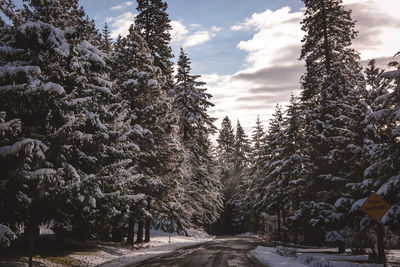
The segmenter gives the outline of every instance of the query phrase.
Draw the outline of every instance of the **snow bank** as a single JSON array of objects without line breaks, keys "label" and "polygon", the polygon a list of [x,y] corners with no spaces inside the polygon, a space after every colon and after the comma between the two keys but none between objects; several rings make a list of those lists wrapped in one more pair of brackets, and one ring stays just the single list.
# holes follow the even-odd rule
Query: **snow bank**
[{"label": "snow bank", "polygon": [[257,246],[255,250],[252,251],[252,253],[261,263],[271,267],[278,267],[282,266],[293,267],[303,267],[308,266],[297,262],[296,262],[294,258],[292,258],[284,256],[280,256],[276,254],[276,249],[271,247],[269,247]]},{"label": "snow bank", "polygon": [[359,262],[368,261],[368,255],[355,255],[337,254],[315,253],[305,253],[296,255],[296,261],[307,264],[308,266],[315,267],[323,266],[330,267],[381,267],[383,264],[379,264],[357,263]]},{"label": "snow bank", "polygon": [[[363,262],[367,262],[369,256],[365,255],[337,254],[333,252],[337,250],[332,248],[306,249],[300,249],[286,248],[288,253],[285,253],[285,247],[279,247],[275,248],[258,246],[255,250],[252,251],[253,255],[262,263],[271,267],[288,266],[299,267],[299,266],[322,267],[320,266],[329,267],[381,267],[382,264],[361,263]],[[395,253],[393,253],[391,257],[395,258]]]}]

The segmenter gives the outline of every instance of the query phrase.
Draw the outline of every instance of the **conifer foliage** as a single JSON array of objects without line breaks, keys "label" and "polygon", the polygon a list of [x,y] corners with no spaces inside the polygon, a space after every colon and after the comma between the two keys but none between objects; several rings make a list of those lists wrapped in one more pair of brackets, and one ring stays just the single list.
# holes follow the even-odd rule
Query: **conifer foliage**
[{"label": "conifer foliage", "polygon": [[[23,8],[17,10],[10,1],[0,1],[0,9],[9,23],[0,18],[0,189],[0,245],[8,245],[17,236],[12,232],[23,226],[32,241],[39,225],[51,222],[53,229],[61,240],[66,235],[83,239],[92,238],[120,241],[127,237],[127,242],[133,246],[134,225],[138,225],[137,242],[150,241],[150,227],[157,227],[169,232],[188,233],[188,227],[204,228],[216,220],[221,206],[220,186],[208,136],[215,131],[214,120],[206,112],[212,105],[204,83],[198,81],[199,76],[190,74],[190,62],[183,50],[175,87],[173,81],[169,32],[171,28],[166,10],[167,5],[161,1],[138,1],[139,14],[135,26],[131,25],[128,36],[112,41],[107,24],[101,35],[79,4],[78,0],[60,1],[27,1]],[[190,173],[182,169],[183,163],[190,167]]]}]

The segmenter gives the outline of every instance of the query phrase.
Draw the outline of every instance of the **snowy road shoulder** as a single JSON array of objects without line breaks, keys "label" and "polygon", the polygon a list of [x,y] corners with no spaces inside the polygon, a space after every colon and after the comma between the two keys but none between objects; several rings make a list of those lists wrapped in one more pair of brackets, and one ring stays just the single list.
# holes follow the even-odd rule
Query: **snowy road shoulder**
[{"label": "snowy road shoulder", "polygon": [[214,237],[206,236],[187,237],[183,236],[174,236],[171,241],[171,243],[168,243],[168,237],[166,233],[158,232],[159,236],[153,237],[149,247],[131,251],[128,253],[125,252],[124,255],[102,263],[96,266],[103,267],[117,267],[124,266],[130,264],[134,264],[146,260],[159,255],[169,253],[175,250],[182,248],[199,244],[204,243],[210,241],[214,239]]},{"label": "snowy road shoulder", "polygon": [[289,257],[283,256],[279,256],[276,252],[276,248],[270,247],[257,246],[255,250],[252,251],[252,253],[261,263],[271,267],[278,267],[282,266],[295,267],[304,267],[308,265],[306,265],[299,263]]}]

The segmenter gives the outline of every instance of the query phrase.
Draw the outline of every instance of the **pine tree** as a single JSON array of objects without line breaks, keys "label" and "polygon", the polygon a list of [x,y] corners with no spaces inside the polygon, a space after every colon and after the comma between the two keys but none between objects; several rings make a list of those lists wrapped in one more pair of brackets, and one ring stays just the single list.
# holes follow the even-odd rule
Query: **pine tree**
[{"label": "pine tree", "polygon": [[227,198],[232,195],[228,191],[231,190],[229,185],[230,179],[233,174],[234,164],[233,166],[234,158],[234,153],[235,137],[233,129],[229,117],[226,116],[223,120],[219,131],[219,135],[217,139],[217,153],[218,157],[221,181],[226,189],[225,196]]},{"label": "pine tree", "polygon": [[[127,198],[133,200],[130,202],[129,223],[138,222],[140,231],[146,226],[145,241],[150,241],[149,233],[151,220],[154,214],[171,214],[175,216],[177,212],[183,214],[183,210],[177,210],[178,199],[170,196],[175,194],[180,182],[178,169],[180,162],[180,146],[174,139],[173,117],[167,99],[166,94],[162,89],[166,80],[160,69],[154,65],[153,58],[144,38],[139,34],[139,29],[131,26],[127,37],[117,40],[113,57],[113,61],[117,63],[113,76],[120,91],[122,103],[127,111],[130,124],[124,135],[124,139],[128,140],[127,153],[135,149],[135,154],[127,155],[132,162],[133,171],[128,178],[127,189]],[[184,230],[186,226],[183,216],[178,221],[173,231]],[[169,219],[161,218],[155,218],[156,224]],[[141,231],[138,236],[138,241],[141,242]]]},{"label": "pine tree", "polygon": [[111,52],[112,44],[112,39],[110,36],[110,31],[107,23],[105,23],[104,26],[102,33],[102,36],[100,48],[107,54]]},{"label": "pine tree", "polygon": [[[364,181],[353,185],[353,189],[358,192],[358,201],[354,202],[353,206],[353,210],[357,210],[372,190],[392,204],[391,208],[380,222],[383,225],[389,225],[393,229],[397,229],[399,225],[399,186],[400,168],[398,158],[400,154],[399,145],[399,135],[400,93],[400,61],[393,61],[388,66],[396,69],[388,71],[381,74],[383,81],[378,85],[384,87],[375,91],[384,93],[377,96],[372,105],[372,111],[366,118],[366,128],[368,131],[368,142],[366,142],[364,149],[364,156],[368,164],[364,172]],[[372,222],[366,218],[362,221],[366,226]]]},{"label": "pine tree", "polygon": [[[213,105],[209,100],[212,96],[206,92],[205,83],[197,81],[200,76],[191,74],[190,60],[181,47],[181,49],[178,65],[178,70],[176,76],[175,92],[176,96],[173,104],[175,112],[179,117],[178,121],[179,131],[179,137],[185,152],[185,157],[184,166],[188,171],[184,175],[186,178],[183,185],[187,193],[186,197],[187,201],[187,209],[191,211],[193,225],[205,227],[216,221],[221,206],[220,183],[215,174],[214,161],[211,155],[211,142],[208,135],[215,133],[214,119],[207,114],[207,109]],[[198,201],[188,201],[194,199]]]},{"label": "pine tree", "polygon": [[[362,176],[360,157],[363,137],[360,125],[366,109],[359,97],[364,85],[360,72],[361,68],[358,62],[359,58],[357,53],[352,49],[348,48],[357,33],[354,29],[354,23],[350,17],[351,12],[344,9],[341,0],[327,1],[304,1],[306,9],[306,16],[303,22],[303,29],[307,33],[303,40],[301,59],[306,59],[307,71],[302,80],[303,93],[302,91],[303,108],[305,116],[305,136],[309,150],[309,158],[306,164],[308,171],[307,193],[303,196],[306,200],[293,218],[315,218],[311,226],[312,230],[303,230],[311,234],[305,238],[310,238],[309,242],[324,242],[323,231],[331,227],[341,227],[343,215],[340,205],[335,206],[336,200],[349,196],[338,192],[343,192],[346,184],[358,179]],[[315,213],[310,215],[310,208]],[[315,230],[321,231],[319,235]]]},{"label": "pine tree", "polygon": [[139,28],[142,35],[147,43],[154,58],[154,64],[161,69],[162,74],[166,77],[167,82],[165,86],[169,91],[173,86],[173,65],[171,61],[173,57],[172,50],[170,46],[171,37],[170,32],[172,28],[169,17],[166,11],[168,6],[167,4],[161,0],[137,0],[137,10],[139,13],[135,19],[135,25]]},{"label": "pine tree", "polygon": [[30,257],[33,247],[33,240],[38,232],[39,225],[53,218],[55,214],[57,200],[56,196],[59,189],[64,182],[58,169],[53,163],[53,159],[56,155],[52,154],[51,148],[56,145],[49,137],[55,133],[62,125],[60,109],[65,92],[64,88],[54,80],[49,77],[46,72],[50,61],[63,56],[65,51],[60,50],[60,44],[65,44],[65,40],[59,30],[48,24],[38,21],[32,22],[21,16],[21,10],[13,11],[9,5],[4,10],[5,2],[1,2],[1,9],[14,24],[1,23],[0,54],[0,82],[1,86],[0,95],[0,171],[1,175],[0,222],[10,226],[12,230],[18,225],[25,226],[25,234],[29,243]]},{"label": "pine tree", "polygon": [[232,210],[232,222],[233,232],[243,232],[244,224],[244,215],[245,211],[243,208],[243,204],[244,198],[249,182],[248,176],[249,168],[249,156],[251,148],[250,147],[250,142],[248,138],[238,120],[237,122],[235,138],[234,151],[234,172],[233,177],[231,177],[230,185],[235,189],[232,199],[228,200],[229,204]]},{"label": "pine tree", "polygon": [[348,48],[351,44],[352,39],[356,38],[357,32],[354,28],[355,23],[351,18],[351,11],[346,11],[342,5],[342,0],[303,0],[306,8],[305,17],[302,22],[302,30],[307,33],[302,40],[303,44],[300,59],[306,59],[306,73],[302,78],[302,100],[304,101],[314,97],[320,93],[323,86],[323,78],[331,74],[332,64],[339,60],[344,60],[351,64],[355,64],[354,50]]},{"label": "pine tree", "polygon": [[259,215],[253,207],[254,203],[254,197],[258,198],[257,197],[258,185],[258,180],[260,179],[263,167],[263,151],[265,147],[265,132],[258,115],[257,119],[256,124],[253,128],[252,141],[252,146],[250,156],[250,164],[248,176],[248,183],[245,189],[246,190],[243,199],[243,212],[245,219],[244,229],[255,232],[258,230]]}]

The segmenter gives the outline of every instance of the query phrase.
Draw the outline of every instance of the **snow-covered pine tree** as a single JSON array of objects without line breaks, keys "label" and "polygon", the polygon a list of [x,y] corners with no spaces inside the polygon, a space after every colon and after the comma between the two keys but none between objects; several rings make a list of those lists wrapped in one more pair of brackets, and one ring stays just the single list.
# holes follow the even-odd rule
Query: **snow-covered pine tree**
[{"label": "snow-covered pine tree", "polygon": [[222,121],[217,140],[216,155],[217,160],[218,176],[220,180],[223,187],[224,210],[221,214],[219,218],[214,227],[215,232],[219,234],[228,234],[232,232],[230,227],[231,219],[231,210],[226,207],[225,203],[233,197],[234,189],[230,183],[233,176],[234,164],[234,153],[235,137],[233,128],[230,120],[227,115]]},{"label": "snow-covered pine tree", "polygon": [[54,133],[62,124],[60,120],[60,107],[65,91],[62,86],[49,79],[45,71],[50,60],[62,56],[63,51],[59,50],[59,44],[64,43],[59,31],[50,25],[39,22],[26,21],[24,17],[20,16],[20,10],[14,11],[10,2],[1,1],[0,8],[4,15],[8,17],[12,24],[7,24],[2,20],[0,28],[1,35],[0,40],[0,160],[1,185],[0,189],[2,193],[0,197],[0,223],[4,223],[14,229],[17,225],[26,227],[25,234],[31,241],[38,230],[39,224],[48,221],[54,216],[55,204],[55,195],[62,182],[51,160],[55,155],[51,153],[49,148],[55,145],[48,136]]},{"label": "snow-covered pine tree", "polygon": [[174,107],[174,111],[178,115],[179,137],[185,153],[184,167],[187,171],[185,174],[184,184],[186,195],[186,208],[190,210],[192,223],[196,226],[201,227],[205,227],[216,221],[218,215],[221,207],[220,182],[215,173],[214,162],[211,153],[211,142],[209,139],[209,135],[214,133],[216,128],[212,123],[216,120],[207,114],[207,109],[213,105],[209,100],[212,96],[206,92],[205,83],[198,81],[200,76],[191,74],[190,60],[182,48],[181,49],[178,64],[178,68],[176,76]]},{"label": "snow-covered pine tree", "polygon": [[248,175],[248,183],[245,194],[243,200],[243,206],[245,219],[244,228],[249,231],[256,232],[260,226],[258,224],[259,220],[259,215],[253,207],[254,203],[254,197],[258,198],[257,193],[259,190],[258,185],[258,181],[261,177],[261,173],[263,168],[262,164],[263,160],[263,151],[265,147],[265,131],[258,115],[256,122],[256,124],[253,128],[252,139],[251,143],[252,143],[251,151],[249,159],[250,159],[250,165]]},{"label": "snow-covered pine tree", "polygon": [[162,73],[166,78],[165,89],[169,92],[173,86],[173,64],[171,60],[173,57],[172,50],[170,46],[171,37],[170,32],[172,28],[168,14],[166,11],[168,6],[167,3],[161,0],[137,0],[137,10],[139,13],[135,18],[135,25],[139,28],[142,35],[147,43],[154,58],[154,65],[160,68]]},{"label": "snow-covered pine tree", "polygon": [[[150,230],[150,220],[155,213],[159,218],[154,218],[157,226],[163,227],[163,222],[168,223],[171,219],[175,222],[173,231],[184,231],[187,223],[179,202],[178,187],[181,182],[179,168],[181,159],[180,145],[175,139],[175,133],[173,117],[167,99],[166,92],[162,90],[166,80],[160,69],[154,65],[153,57],[145,41],[137,27],[131,26],[126,37],[116,42],[113,60],[117,64],[113,75],[122,96],[122,100],[128,112],[130,124],[124,137],[132,143],[127,147],[128,151],[136,150],[136,154],[132,157],[132,172],[127,189],[131,200],[129,218],[129,222],[138,221],[140,226],[143,227],[143,220],[146,220],[146,232]],[[146,233],[146,242],[150,239],[149,233]]]},{"label": "snow-covered pine tree", "polygon": [[302,40],[303,44],[300,59],[305,59],[307,71],[302,78],[302,98],[304,101],[320,94],[324,81],[323,77],[327,77],[330,73],[333,63],[337,61],[339,56],[343,57],[347,60],[354,61],[353,55],[355,51],[348,48],[358,32],[354,28],[355,23],[351,18],[351,11],[345,10],[342,4],[342,0],[303,0],[306,8],[305,17],[302,22],[302,30],[307,33]]},{"label": "snow-covered pine tree", "polygon": [[243,232],[244,222],[245,224],[244,217],[245,210],[243,204],[244,198],[249,182],[248,176],[250,160],[249,158],[251,149],[250,142],[243,128],[238,120],[237,122],[235,138],[233,158],[234,158],[234,164],[233,175],[230,179],[230,184],[234,190],[232,197],[227,201],[226,205],[231,206],[227,208],[232,210],[231,226],[232,226],[233,233]]},{"label": "snow-covered pine tree", "polygon": [[[304,156],[305,149],[304,145],[303,118],[301,112],[301,108],[297,98],[292,93],[290,103],[286,111],[286,116],[283,124],[284,132],[282,144],[282,161],[281,170],[283,186],[287,195],[286,217],[293,215],[292,212],[300,207],[301,198],[302,200],[306,182],[304,168],[305,154]],[[296,224],[290,225],[293,231],[295,243],[297,240],[297,226]],[[290,220],[288,220],[288,225],[290,224]]]},{"label": "snow-covered pine tree", "polygon": [[[341,213],[336,213],[335,201],[342,196],[346,183],[360,179],[361,169],[360,155],[362,144],[362,130],[360,126],[365,111],[365,107],[360,100],[359,95],[363,86],[358,54],[352,49],[348,48],[357,33],[354,29],[354,23],[350,17],[351,12],[344,9],[341,0],[323,1],[304,0],[306,8],[306,16],[302,23],[306,35],[303,40],[301,59],[306,59],[307,71],[302,80],[302,88],[303,111],[305,115],[305,139],[309,143],[305,146],[312,149],[308,150],[309,160],[306,164],[308,171],[308,189],[304,197],[305,201],[293,218],[309,220],[313,219],[312,229],[304,230],[307,242],[324,242],[323,228],[330,224],[340,228]],[[310,215],[310,210],[317,211],[314,215]],[[321,231],[319,236],[317,231]]]},{"label": "snow-covered pine tree", "polygon": [[[368,132],[368,139],[365,145],[364,154],[368,164],[364,172],[364,180],[358,184],[351,185],[358,193],[359,200],[353,204],[353,209],[357,211],[372,190],[392,204],[391,208],[381,221],[381,225],[389,225],[393,229],[398,229],[400,224],[400,205],[399,201],[400,167],[398,159],[400,155],[399,143],[400,127],[400,61],[393,61],[388,66],[394,69],[381,73],[381,78],[385,80],[378,84],[385,88],[376,90],[376,92],[385,92],[376,98],[372,104],[372,111],[366,118],[366,128]],[[361,223],[362,227],[372,223],[366,218]],[[399,52],[396,56],[400,56]]]},{"label": "snow-covered pine tree", "polygon": [[[48,151],[51,155],[51,166],[58,169],[62,178],[54,196],[57,196],[57,213],[55,227],[72,230],[79,230],[81,237],[86,237],[93,233],[97,233],[105,231],[106,222],[114,213],[112,197],[107,193],[116,193],[120,189],[119,182],[112,176],[113,172],[109,167],[117,159],[119,154],[117,143],[118,132],[116,127],[119,123],[115,112],[116,99],[112,92],[112,83],[107,80],[108,76],[105,61],[105,55],[93,43],[99,43],[100,36],[94,26],[93,21],[86,18],[83,9],[78,7],[78,1],[31,1],[18,13],[23,20],[15,29],[15,37],[18,48],[30,51],[29,58],[40,66],[40,74],[43,78],[45,83],[44,89],[58,93],[64,96],[55,108],[47,111],[47,125],[49,129],[46,135],[50,143]],[[43,96],[42,101],[48,99]]]},{"label": "snow-covered pine tree", "polygon": [[230,180],[233,174],[234,164],[233,166],[234,158],[234,153],[235,137],[233,128],[230,120],[227,115],[223,120],[219,131],[219,135],[217,139],[217,146],[216,150],[219,168],[219,176],[221,177],[221,181],[224,186],[225,193],[224,194],[226,200],[232,196],[232,190],[233,190],[229,184],[231,180]]}]

